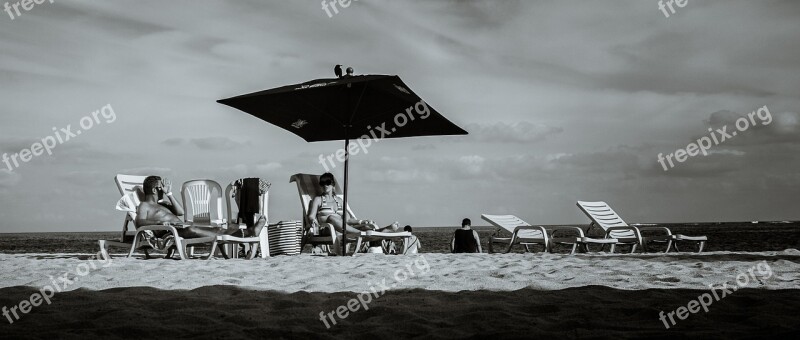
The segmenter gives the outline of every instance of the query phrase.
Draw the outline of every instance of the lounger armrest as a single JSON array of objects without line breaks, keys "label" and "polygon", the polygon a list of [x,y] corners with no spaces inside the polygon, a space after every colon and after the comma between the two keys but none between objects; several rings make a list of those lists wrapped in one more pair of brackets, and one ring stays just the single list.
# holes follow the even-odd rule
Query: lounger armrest
[{"label": "lounger armrest", "polygon": [[639,228],[638,228],[634,226],[620,226],[618,227],[610,227],[606,229],[606,237],[609,238],[610,233],[614,231],[626,231],[628,230],[633,231],[634,234],[637,239],[641,240],[641,234]]},{"label": "lounger armrest", "polygon": [[137,227],[137,232],[145,230],[160,231],[177,231],[177,228],[181,228],[181,226],[161,225],[144,225],[146,226]]},{"label": "lounger armrest", "polygon": [[518,237],[518,232],[521,230],[537,230],[541,232],[546,242],[549,238],[547,231],[544,227],[540,226],[517,226],[514,230],[511,237],[512,241],[512,245]]},{"label": "lounger armrest", "polygon": [[544,228],[550,231],[550,237],[553,237],[554,233],[558,231],[577,231],[578,237],[585,237],[583,230],[579,227],[575,226],[549,226]]},{"label": "lounger armrest", "polygon": [[520,230],[537,230],[541,231],[544,235],[547,235],[547,232],[545,228],[541,226],[517,226],[514,230],[512,234],[513,234],[513,236],[517,235]]},{"label": "lounger armrest", "polygon": [[663,231],[669,236],[673,235],[670,229],[666,227],[659,227],[653,226],[649,226],[647,227],[639,227],[637,228],[641,231],[652,231],[659,230]]}]

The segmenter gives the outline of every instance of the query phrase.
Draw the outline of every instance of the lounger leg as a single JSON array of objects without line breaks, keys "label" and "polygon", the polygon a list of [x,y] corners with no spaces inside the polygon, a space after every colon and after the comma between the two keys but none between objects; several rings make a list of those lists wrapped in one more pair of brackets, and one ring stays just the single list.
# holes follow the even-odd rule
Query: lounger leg
[{"label": "lounger leg", "polygon": [[250,253],[248,254],[247,259],[250,260],[254,259],[259,248],[259,243],[252,243],[250,247]]},{"label": "lounger leg", "polygon": [[[611,244],[610,247],[610,253],[614,254],[612,253],[614,253],[616,244]],[[602,246],[601,249],[602,251]]]},{"label": "lounger leg", "polygon": [[634,253],[636,249],[638,244],[634,243],[631,248],[631,249],[630,253],[632,254]]},{"label": "lounger leg", "polygon": [[142,232],[137,232],[134,237],[133,242],[131,248],[127,257],[132,257],[134,254],[138,244],[139,240],[139,236],[141,233]]},{"label": "lounger leg", "polygon": [[673,242],[672,240],[668,240],[667,242],[667,246],[665,251],[664,252],[664,253],[668,253],[673,246]]},{"label": "lounger leg", "polygon": [[705,241],[700,241],[699,244],[699,248],[698,253],[701,253],[703,251],[705,243]]},{"label": "lounger leg", "polygon": [[[261,258],[264,259],[271,256],[270,253],[270,249],[268,235],[268,231],[266,227],[265,228],[264,227],[259,235],[259,243],[261,250]],[[302,250],[302,244],[301,246],[301,252]],[[256,250],[257,252],[257,247]]]},{"label": "lounger leg", "polygon": [[494,237],[490,237],[488,247],[488,251],[490,254],[493,253],[493,249]]},{"label": "lounger leg", "polygon": [[572,249],[570,253],[570,255],[574,255],[575,254],[578,247],[578,243],[573,243]]},{"label": "lounger leg", "polygon": [[[181,260],[183,260],[187,259],[185,246],[184,245],[181,238],[179,237],[175,237],[175,247],[178,251],[179,257],[180,255]],[[170,252],[168,250],[168,257]]]},{"label": "lounger leg", "polygon": [[107,251],[107,245],[105,240],[99,240],[98,243],[99,243],[100,251],[101,255],[103,260],[106,261],[110,258]]},{"label": "lounger leg", "polygon": [[[359,236],[357,240],[357,244],[355,250],[352,255],[353,257],[359,251],[362,243],[362,238]],[[341,236],[344,237],[345,237],[345,235]],[[347,254],[342,254],[345,255]]]},{"label": "lounger leg", "polygon": [[208,255],[208,256],[205,257],[205,260],[207,260],[211,259],[215,255],[217,248],[217,240],[214,240],[211,245],[210,251]]}]

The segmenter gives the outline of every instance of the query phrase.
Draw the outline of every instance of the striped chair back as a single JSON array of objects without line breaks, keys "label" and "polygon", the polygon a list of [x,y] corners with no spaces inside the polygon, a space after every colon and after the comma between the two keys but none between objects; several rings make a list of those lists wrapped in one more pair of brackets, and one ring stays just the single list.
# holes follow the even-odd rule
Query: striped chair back
[{"label": "striped chair back", "polygon": [[[627,227],[629,226],[606,202],[600,201],[593,202],[587,201],[578,201],[577,204],[580,209],[592,220],[593,224],[606,230],[611,227]],[[609,238],[635,238],[636,236],[632,230],[621,230],[619,231],[614,231],[609,234]]]}]

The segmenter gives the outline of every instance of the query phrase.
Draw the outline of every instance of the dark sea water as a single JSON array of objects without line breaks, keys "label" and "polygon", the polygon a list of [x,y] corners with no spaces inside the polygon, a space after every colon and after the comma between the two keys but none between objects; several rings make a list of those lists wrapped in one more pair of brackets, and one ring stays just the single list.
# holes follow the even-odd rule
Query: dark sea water
[{"label": "dark sea water", "polygon": [[[745,251],[749,252],[768,251],[778,251],[788,249],[800,249],[800,222],[763,222],[756,224],[748,222],[726,222],[723,223],[673,224],[658,224],[670,228],[672,232],[688,235],[706,235],[709,239],[704,251]],[[24,233],[0,234],[0,253],[93,253],[99,251],[97,239],[118,239],[119,232],[72,232],[70,233]],[[456,227],[442,227],[422,228],[418,227],[413,230],[422,244],[421,252],[445,253],[449,251],[449,245],[452,234]],[[474,227],[479,233],[484,252],[486,253],[489,237],[497,232],[495,227]],[[598,230],[594,229],[588,232],[589,236],[603,236]],[[511,252],[523,252],[524,248],[517,245]],[[566,247],[556,248],[556,252],[569,252]],[[511,234],[504,231],[499,234],[507,238]],[[506,250],[500,245],[495,245],[495,252],[499,249]],[[122,252],[121,248],[116,248],[114,252]],[[586,230],[588,226],[581,226]],[[307,246],[304,251],[309,251]]]}]

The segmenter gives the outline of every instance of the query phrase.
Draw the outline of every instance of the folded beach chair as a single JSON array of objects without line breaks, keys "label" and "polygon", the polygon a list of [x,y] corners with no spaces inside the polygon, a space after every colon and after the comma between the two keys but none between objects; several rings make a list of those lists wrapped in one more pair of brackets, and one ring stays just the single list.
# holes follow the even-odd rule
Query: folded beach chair
[{"label": "folded beach chair", "polygon": [[[125,247],[131,247],[127,257],[133,256],[139,246],[139,242],[143,239],[143,235],[147,230],[154,231],[168,231],[173,235],[176,248],[181,259],[187,259],[186,251],[186,247],[196,244],[212,243],[216,237],[208,237],[185,239],[179,236],[177,229],[185,226],[183,225],[163,225],[135,226],[136,214],[136,210],[143,195],[141,188],[144,180],[147,176],[135,176],[118,174],[115,179],[118,188],[123,197],[120,201],[125,203],[117,208],[126,212],[126,216],[121,237],[119,241],[107,240],[99,240],[100,251],[104,259],[108,259],[109,255],[107,251],[108,246]],[[128,230],[128,226],[129,222],[133,224],[136,229],[132,232]],[[128,242],[128,238],[132,235],[132,241]]]},{"label": "folded beach chair", "polygon": [[[212,258],[218,249],[221,252],[224,258],[228,259],[229,257],[224,248],[225,245],[229,245],[250,244],[250,249],[247,258],[252,260],[261,246],[261,257],[266,258],[270,256],[268,232],[268,225],[265,225],[258,236],[250,237],[240,237],[233,235],[218,235],[212,246],[212,251],[206,259]],[[237,190],[235,185],[232,183],[227,185],[225,192],[225,197],[227,217],[226,222],[228,228],[239,228],[240,225],[238,219],[239,211],[239,207],[235,200],[234,191]],[[268,191],[270,184],[264,180],[265,187],[259,198],[259,214],[264,216],[268,220],[268,207],[269,193]],[[242,223],[241,228],[246,227]]]},{"label": "folded beach chair", "polygon": [[[631,253],[633,253],[638,245],[642,246],[642,251],[646,251],[647,244],[651,242],[659,242],[667,244],[665,253],[674,247],[677,252],[677,241],[688,241],[698,243],[698,252],[702,252],[707,238],[706,236],[687,236],[679,234],[673,234],[667,227],[639,227],[627,224],[606,202],[600,201],[594,202],[582,201],[578,201],[577,205],[591,220],[593,226],[602,228],[605,232],[607,238],[615,238],[621,241],[617,244],[631,244]],[[664,233],[663,235],[651,236],[642,236],[642,231],[659,231]],[[614,249],[614,245],[612,244],[611,253]]]},{"label": "folded beach chair", "polygon": [[[301,248],[307,244],[313,247],[319,246],[327,248],[328,253],[332,252],[330,248],[332,247],[336,240],[336,232],[332,225],[326,225],[330,235],[320,235],[320,230],[315,230],[312,226],[311,221],[308,220],[307,215],[312,198],[321,194],[322,191],[319,185],[319,175],[303,174],[296,174],[290,177],[290,182],[295,182],[297,185],[302,207],[303,224],[304,230],[301,244]],[[406,232],[394,232],[390,233],[386,232],[368,231],[361,232],[357,239],[346,238],[348,250],[349,253],[349,243],[356,242],[356,247],[353,256],[361,250],[362,245],[366,248],[369,241],[380,241],[391,240],[410,237],[412,233]],[[346,208],[350,216],[356,218],[348,204]],[[335,191],[338,193],[342,192],[336,180],[335,183]],[[343,200],[343,195],[337,194],[337,196]]]},{"label": "folded beach chair", "polygon": [[[493,243],[499,243],[506,244],[509,246],[504,253],[509,253],[513,246],[519,244],[525,246],[526,251],[531,251],[533,245],[542,245],[545,251],[552,252],[552,245],[557,244],[571,245],[572,247],[570,254],[575,254],[578,245],[599,244],[612,244],[618,241],[614,239],[596,239],[586,237],[582,229],[575,226],[533,226],[519,218],[513,215],[493,215],[481,214],[482,219],[497,227],[503,228],[512,234],[510,238],[504,238],[492,236],[489,241],[489,252],[493,253]],[[555,232],[571,231],[577,236],[565,236],[555,237]]]}]

